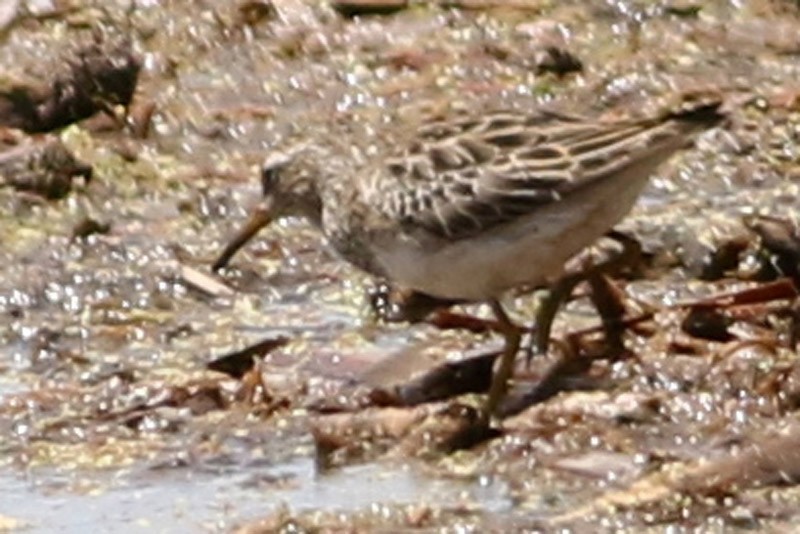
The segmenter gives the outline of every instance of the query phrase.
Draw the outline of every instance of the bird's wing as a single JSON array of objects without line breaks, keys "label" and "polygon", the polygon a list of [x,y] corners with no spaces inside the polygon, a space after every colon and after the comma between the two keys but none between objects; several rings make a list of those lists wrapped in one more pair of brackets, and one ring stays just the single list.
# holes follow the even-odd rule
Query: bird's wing
[{"label": "bird's wing", "polygon": [[379,199],[381,211],[410,229],[421,228],[432,234],[449,239],[468,238],[490,228],[529,214],[540,207],[560,200],[584,186],[612,176],[667,144],[677,145],[675,141],[700,127],[707,127],[720,115],[713,113],[718,104],[705,115],[695,109],[644,120],[595,121],[543,112],[530,115],[509,112],[495,113],[477,118],[462,117],[454,120],[429,122],[419,129],[416,140],[398,156],[386,160],[381,174],[386,177],[387,187],[383,188]]}]

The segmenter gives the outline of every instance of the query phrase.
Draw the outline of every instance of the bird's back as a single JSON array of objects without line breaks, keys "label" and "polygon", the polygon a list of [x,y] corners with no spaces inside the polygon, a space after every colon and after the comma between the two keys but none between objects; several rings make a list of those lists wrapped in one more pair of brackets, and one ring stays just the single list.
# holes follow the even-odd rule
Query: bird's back
[{"label": "bird's back", "polygon": [[[367,222],[358,229],[364,239],[355,239],[369,248],[371,269],[414,289],[449,298],[483,298],[521,283],[539,284],[559,270],[564,261],[607,231],[628,213],[651,173],[689,140],[693,133],[713,126],[723,119],[719,100],[684,103],[678,110],[651,118],[631,120],[592,120],[542,111],[528,114],[501,112],[476,117],[462,116],[426,123],[419,131],[415,141],[397,155],[371,170],[364,194],[365,222],[372,211],[373,225]],[[546,261],[534,249],[548,249]],[[471,292],[462,288],[472,284]]]},{"label": "bird's back", "polygon": [[538,111],[529,114],[498,112],[476,117],[468,115],[428,122],[420,128],[414,141],[394,156],[383,161],[370,182],[373,191],[365,192],[370,204],[408,231],[419,229],[449,240],[469,238],[498,226],[505,224],[622,172],[627,168],[663,158],[682,146],[695,131],[711,127],[724,117],[719,111],[719,99],[683,105],[678,111],[647,119],[606,121],[572,117],[545,111]]}]

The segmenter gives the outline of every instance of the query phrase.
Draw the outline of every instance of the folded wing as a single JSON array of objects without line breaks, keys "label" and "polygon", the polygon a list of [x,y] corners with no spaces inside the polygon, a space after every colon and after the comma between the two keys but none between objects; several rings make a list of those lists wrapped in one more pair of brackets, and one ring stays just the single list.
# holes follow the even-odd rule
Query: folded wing
[{"label": "folded wing", "polygon": [[496,113],[478,120],[467,118],[449,122],[441,121],[427,124],[420,129],[416,141],[398,157],[387,161],[386,169],[401,186],[389,188],[381,201],[384,213],[411,228],[423,228],[432,234],[450,239],[463,239],[530,214],[540,207],[559,200],[585,186],[610,177],[664,149],[681,145],[684,138],[695,130],[708,127],[720,119],[716,103],[686,109],[654,119],[613,121],[595,121],[542,112],[533,115]]}]

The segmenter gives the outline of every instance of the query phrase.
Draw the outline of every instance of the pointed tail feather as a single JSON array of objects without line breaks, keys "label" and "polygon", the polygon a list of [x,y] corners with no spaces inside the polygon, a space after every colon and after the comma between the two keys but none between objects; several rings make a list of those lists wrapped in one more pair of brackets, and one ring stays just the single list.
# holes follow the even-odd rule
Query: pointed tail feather
[{"label": "pointed tail feather", "polygon": [[724,100],[721,94],[688,94],[683,96],[682,100],[678,107],[667,114],[667,118],[681,122],[693,129],[705,129],[714,127],[722,123],[729,117],[724,107]]}]

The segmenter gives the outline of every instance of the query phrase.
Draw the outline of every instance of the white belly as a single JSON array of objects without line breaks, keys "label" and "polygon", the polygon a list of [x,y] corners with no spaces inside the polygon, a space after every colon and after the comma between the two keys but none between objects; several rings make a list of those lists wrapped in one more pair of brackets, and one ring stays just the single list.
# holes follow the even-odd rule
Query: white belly
[{"label": "white belly", "polygon": [[389,243],[383,243],[375,249],[376,256],[390,279],[405,287],[443,298],[482,300],[499,297],[506,290],[523,285],[537,286],[547,284],[560,274],[566,261],[606,233],[629,212],[648,179],[646,175],[640,177],[618,177],[627,181],[623,191],[619,191],[616,180],[610,180],[562,202],[555,202],[513,222],[472,238],[451,242],[441,240],[433,246],[428,242],[426,246],[408,236],[398,236]]}]

